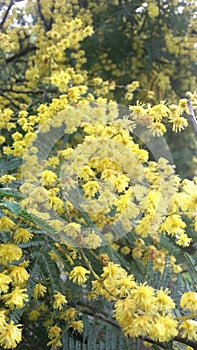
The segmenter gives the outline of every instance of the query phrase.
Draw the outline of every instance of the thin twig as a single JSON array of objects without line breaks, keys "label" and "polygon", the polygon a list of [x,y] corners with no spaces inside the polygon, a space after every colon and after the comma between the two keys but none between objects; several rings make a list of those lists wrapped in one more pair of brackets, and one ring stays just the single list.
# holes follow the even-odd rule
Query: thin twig
[{"label": "thin twig", "polygon": [[2,29],[8,15],[10,10],[14,3],[14,0],[11,0],[8,6],[6,11],[5,12],[4,16],[0,24],[0,29]]}]

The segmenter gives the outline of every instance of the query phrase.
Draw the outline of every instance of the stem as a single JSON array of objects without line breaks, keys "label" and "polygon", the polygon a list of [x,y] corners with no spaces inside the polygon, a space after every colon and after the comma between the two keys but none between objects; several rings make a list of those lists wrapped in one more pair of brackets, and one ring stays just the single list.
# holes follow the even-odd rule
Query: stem
[{"label": "stem", "polygon": [[80,249],[80,252],[88,268],[94,277],[100,284],[105,291],[114,298],[114,295],[107,289],[102,280],[96,273],[93,269],[89,261],[85,255],[83,249]]},{"label": "stem", "polygon": [[94,277],[94,278],[100,282],[101,281],[100,277],[96,274],[91,265],[89,261],[85,255],[83,249],[80,249],[80,254],[81,252],[82,257],[84,260],[88,268]]},{"label": "stem", "polygon": [[197,314],[193,313],[191,313],[191,314],[183,316],[177,317],[176,316],[176,320],[185,320],[193,318],[197,318]]},{"label": "stem", "polygon": [[195,133],[197,134],[197,122],[194,111],[193,107],[190,100],[188,100],[187,103],[189,110],[191,122],[192,122]]}]

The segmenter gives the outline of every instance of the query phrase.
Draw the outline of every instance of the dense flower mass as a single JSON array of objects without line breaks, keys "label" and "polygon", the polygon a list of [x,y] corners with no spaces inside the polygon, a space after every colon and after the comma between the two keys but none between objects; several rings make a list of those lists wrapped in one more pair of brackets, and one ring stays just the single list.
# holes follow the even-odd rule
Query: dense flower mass
[{"label": "dense flower mass", "polygon": [[[179,0],[167,1],[122,1],[34,0],[25,2],[5,0],[0,6],[0,120],[0,349],[87,349],[138,349],[145,338],[147,346],[156,348],[184,346],[184,350],[195,350],[197,335],[196,253],[197,213],[196,140],[197,124],[195,114],[197,107],[196,79],[194,72],[196,65],[196,5],[194,0],[180,4]],[[181,176],[186,169],[188,164],[187,176]],[[177,152],[181,154],[177,162]]]}]

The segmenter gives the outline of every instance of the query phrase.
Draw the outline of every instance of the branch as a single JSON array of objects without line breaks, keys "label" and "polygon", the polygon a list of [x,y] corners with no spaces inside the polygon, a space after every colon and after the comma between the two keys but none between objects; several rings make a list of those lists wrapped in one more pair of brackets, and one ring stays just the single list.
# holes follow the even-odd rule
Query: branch
[{"label": "branch", "polygon": [[23,56],[29,52],[29,51],[33,51],[36,50],[36,46],[32,45],[28,45],[28,46],[22,49],[20,50],[22,51],[20,51],[14,55],[9,57],[6,59],[6,63],[9,63],[13,61],[17,58]]},{"label": "branch", "polygon": [[193,347],[194,350],[197,350],[197,345],[195,341],[193,341],[181,338],[181,337],[176,336],[175,338],[174,336],[174,340],[186,345]]},{"label": "branch", "polygon": [[49,28],[47,21],[42,12],[40,1],[41,0],[37,0],[38,11],[41,19],[43,22],[47,30],[49,29],[48,26]]},{"label": "branch", "polygon": [[190,117],[191,122],[192,122],[195,133],[197,134],[197,122],[194,111],[193,107],[190,100],[188,100],[187,103],[189,109]]},{"label": "branch", "polygon": [[10,10],[14,3],[14,0],[10,0],[10,2],[8,6],[6,11],[5,12],[4,16],[0,24],[0,29],[2,29],[8,15]]}]

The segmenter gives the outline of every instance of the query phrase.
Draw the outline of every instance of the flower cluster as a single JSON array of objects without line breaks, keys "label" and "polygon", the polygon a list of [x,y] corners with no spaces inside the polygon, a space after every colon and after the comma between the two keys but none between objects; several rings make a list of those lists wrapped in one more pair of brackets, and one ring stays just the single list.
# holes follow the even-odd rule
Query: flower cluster
[{"label": "flower cluster", "polygon": [[[0,13],[1,40],[0,61],[3,67],[0,77],[0,238],[0,348],[7,349],[40,347],[54,350],[72,345],[77,348],[94,337],[91,330],[98,327],[99,348],[109,348],[102,326],[114,326],[121,341],[144,336],[157,345],[180,338],[187,345],[197,341],[197,294],[195,289],[196,267],[190,252],[197,233],[197,178],[181,179],[176,170],[169,147],[162,136],[169,131],[176,134],[187,129],[191,119],[196,123],[190,107],[197,108],[197,93],[185,92],[194,88],[196,81],[186,63],[196,58],[193,33],[197,16],[193,13],[194,0],[182,7],[192,22],[185,29],[185,36],[180,35],[179,24],[174,29],[170,17],[182,11],[177,0],[165,4],[149,0],[138,6],[137,1],[99,1],[31,0],[18,9],[16,1],[4,1]],[[175,294],[176,284],[182,286]],[[158,34],[157,23],[160,27],[161,38]],[[123,52],[124,60],[118,58]]]}]

